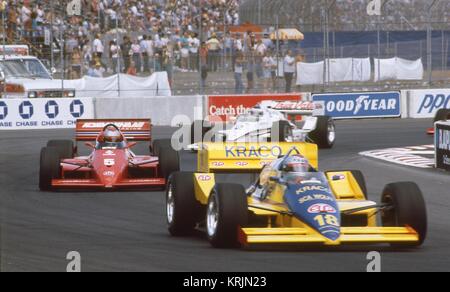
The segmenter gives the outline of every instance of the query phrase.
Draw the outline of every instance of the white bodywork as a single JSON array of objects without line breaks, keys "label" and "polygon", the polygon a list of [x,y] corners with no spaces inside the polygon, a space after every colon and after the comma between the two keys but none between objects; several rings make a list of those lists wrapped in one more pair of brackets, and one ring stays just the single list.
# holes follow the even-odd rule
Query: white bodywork
[{"label": "white bodywork", "polygon": [[[219,131],[214,136],[216,141],[233,142],[265,142],[270,141],[273,124],[282,121],[286,121],[291,125],[292,131],[292,135],[289,142],[305,142],[309,133],[317,129],[317,116],[324,114],[323,104],[303,101],[298,102],[290,101],[264,101],[244,114],[237,117],[229,129],[225,130]],[[288,120],[289,116],[302,116],[302,121],[299,123]],[[187,147],[192,150],[198,150],[198,145],[195,144]]]},{"label": "white bodywork", "polygon": [[[8,92],[5,90],[0,93],[0,96],[4,98],[36,98],[40,97],[45,98],[75,97],[75,89],[65,87],[62,80],[56,80],[51,77],[51,75],[39,59],[32,56],[21,56],[17,55],[3,56],[0,55],[0,65],[5,77],[4,84],[13,85],[18,87],[22,87],[24,89],[17,92]],[[12,70],[7,70],[4,67],[4,62],[17,62],[17,67],[21,63],[33,64],[33,66],[42,73],[38,75],[34,75],[28,71],[27,74],[22,74],[25,72],[17,72],[17,75],[13,75]],[[27,69],[23,64],[23,68]]]}]

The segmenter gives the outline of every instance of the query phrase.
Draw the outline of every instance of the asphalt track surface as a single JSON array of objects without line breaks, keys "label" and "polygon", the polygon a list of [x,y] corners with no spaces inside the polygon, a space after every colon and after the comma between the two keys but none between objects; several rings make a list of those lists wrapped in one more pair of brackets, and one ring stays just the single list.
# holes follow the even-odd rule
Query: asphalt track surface
[{"label": "asphalt track surface", "polygon": [[[0,132],[0,143],[1,271],[65,271],[67,263],[66,256],[69,251],[78,251],[81,255],[82,271],[314,271],[365,271],[368,262],[365,257],[369,251],[381,251],[383,271],[450,271],[450,175],[436,171],[410,168],[358,156],[360,151],[392,147],[431,144],[433,139],[423,133],[432,121],[426,120],[388,120],[344,121],[337,123],[338,140],[334,149],[320,152],[320,169],[360,169],[365,173],[371,199],[378,201],[385,183],[397,181],[414,181],[419,184],[425,194],[429,216],[429,235],[423,247],[412,250],[395,250],[385,246],[351,247],[332,249],[310,248],[275,248],[243,250],[227,250],[213,249],[201,235],[185,238],[171,238],[166,229],[164,192],[78,193],[47,193],[38,191],[38,170],[40,148],[50,139],[71,138],[74,132],[70,130],[12,132]],[[182,166],[183,170],[193,170],[195,166],[195,155],[188,153],[182,153]],[[168,138],[174,130],[169,128],[155,128],[154,138]]]}]

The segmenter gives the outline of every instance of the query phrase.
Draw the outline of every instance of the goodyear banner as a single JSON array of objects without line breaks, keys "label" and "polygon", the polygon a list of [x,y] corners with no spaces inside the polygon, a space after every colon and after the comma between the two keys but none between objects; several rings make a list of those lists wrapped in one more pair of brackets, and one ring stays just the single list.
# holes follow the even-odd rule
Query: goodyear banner
[{"label": "goodyear banner", "polygon": [[94,118],[94,105],[92,99],[4,99],[0,99],[0,130],[41,129],[75,128],[77,119],[90,119]]},{"label": "goodyear banner", "polygon": [[416,90],[410,91],[409,102],[409,114],[411,118],[433,118],[439,109],[446,108],[450,108],[450,89],[428,89],[426,90]]},{"label": "goodyear banner", "polygon": [[349,93],[327,94],[313,94],[313,101],[316,102],[323,103],[325,110],[325,114],[336,119],[367,118],[401,117],[401,96],[400,92],[364,92],[360,93]]},{"label": "goodyear banner", "polygon": [[435,151],[436,167],[440,169],[444,169],[445,170],[450,171],[450,123],[446,122],[440,122],[436,124],[435,135]]}]

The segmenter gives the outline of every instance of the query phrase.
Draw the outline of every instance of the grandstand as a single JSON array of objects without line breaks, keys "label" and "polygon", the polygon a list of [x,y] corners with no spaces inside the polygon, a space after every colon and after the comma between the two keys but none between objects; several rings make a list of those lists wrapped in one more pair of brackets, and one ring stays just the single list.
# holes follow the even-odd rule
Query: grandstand
[{"label": "grandstand", "polygon": [[[285,26],[296,27],[306,32],[318,32],[323,30],[323,23],[326,7],[331,7],[329,14],[329,24],[331,31],[368,31],[377,29],[395,31],[426,30],[429,22],[427,16],[428,6],[434,1],[418,0],[384,0],[383,15],[380,19],[376,16],[368,16],[366,12],[366,5],[370,2],[366,0],[336,0],[333,5],[334,0],[244,0],[240,7],[240,18],[242,22],[250,22],[272,28],[276,22],[276,16],[279,15],[279,26]],[[437,0],[431,12],[431,25],[434,30],[450,30],[450,0]]]}]

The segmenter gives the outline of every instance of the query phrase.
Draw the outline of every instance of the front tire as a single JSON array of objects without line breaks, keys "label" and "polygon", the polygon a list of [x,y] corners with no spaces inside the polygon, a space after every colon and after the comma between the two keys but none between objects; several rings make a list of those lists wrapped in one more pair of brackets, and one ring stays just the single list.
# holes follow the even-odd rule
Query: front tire
[{"label": "front tire", "polygon": [[336,139],[336,129],[334,121],[331,117],[327,116],[317,116],[317,122],[316,129],[310,133],[309,133],[308,137],[321,148],[325,149],[329,149],[333,147],[335,143]]},{"label": "front tire", "polygon": [[393,183],[386,186],[383,192],[381,202],[390,205],[391,207],[383,211],[381,217],[383,226],[388,227],[401,227],[410,226],[419,234],[419,241],[415,243],[401,244],[392,244],[392,246],[405,247],[416,247],[422,245],[426,238],[427,232],[427,214],[425,202],[422,193],[417,184],[410,182],[401,182],[397,183]]},{"label": "front tire", "polygon": [[39,185],[40,191],[50,191],[52,188],[52,180],[57,179],[61,177],[60,164],[60,155],[56,147],[46,147],[41,149],[40,160]]},{"label": "front tire", "polygon": [[60,155],[60,159],[70,159],[74,157],[74,149],[75,149],[73,141],[69,140],[51,140],[47,143],[47,147],[55,147]]},{"label": "front tire", "polygon": [[248,219],[248,205],[247,198],[244,187],[238,184],[217,184],[214,188],[209,199],[206,214],[206,223],[208,240],[214,248],[235,248],[240,246],[239,239],[239,228],[247,225]]},{"label": "front tire", "polygon": [[194,173],[188,172],[175,172],[170,177],[168,181],[166,195],[166,207],[167,221],[169,233],[173,236],[186,236],[191,234],[194,230],[197,224],[201,219],[203,213],[202,210],[202,206],[196,199],[194,185]]}]

